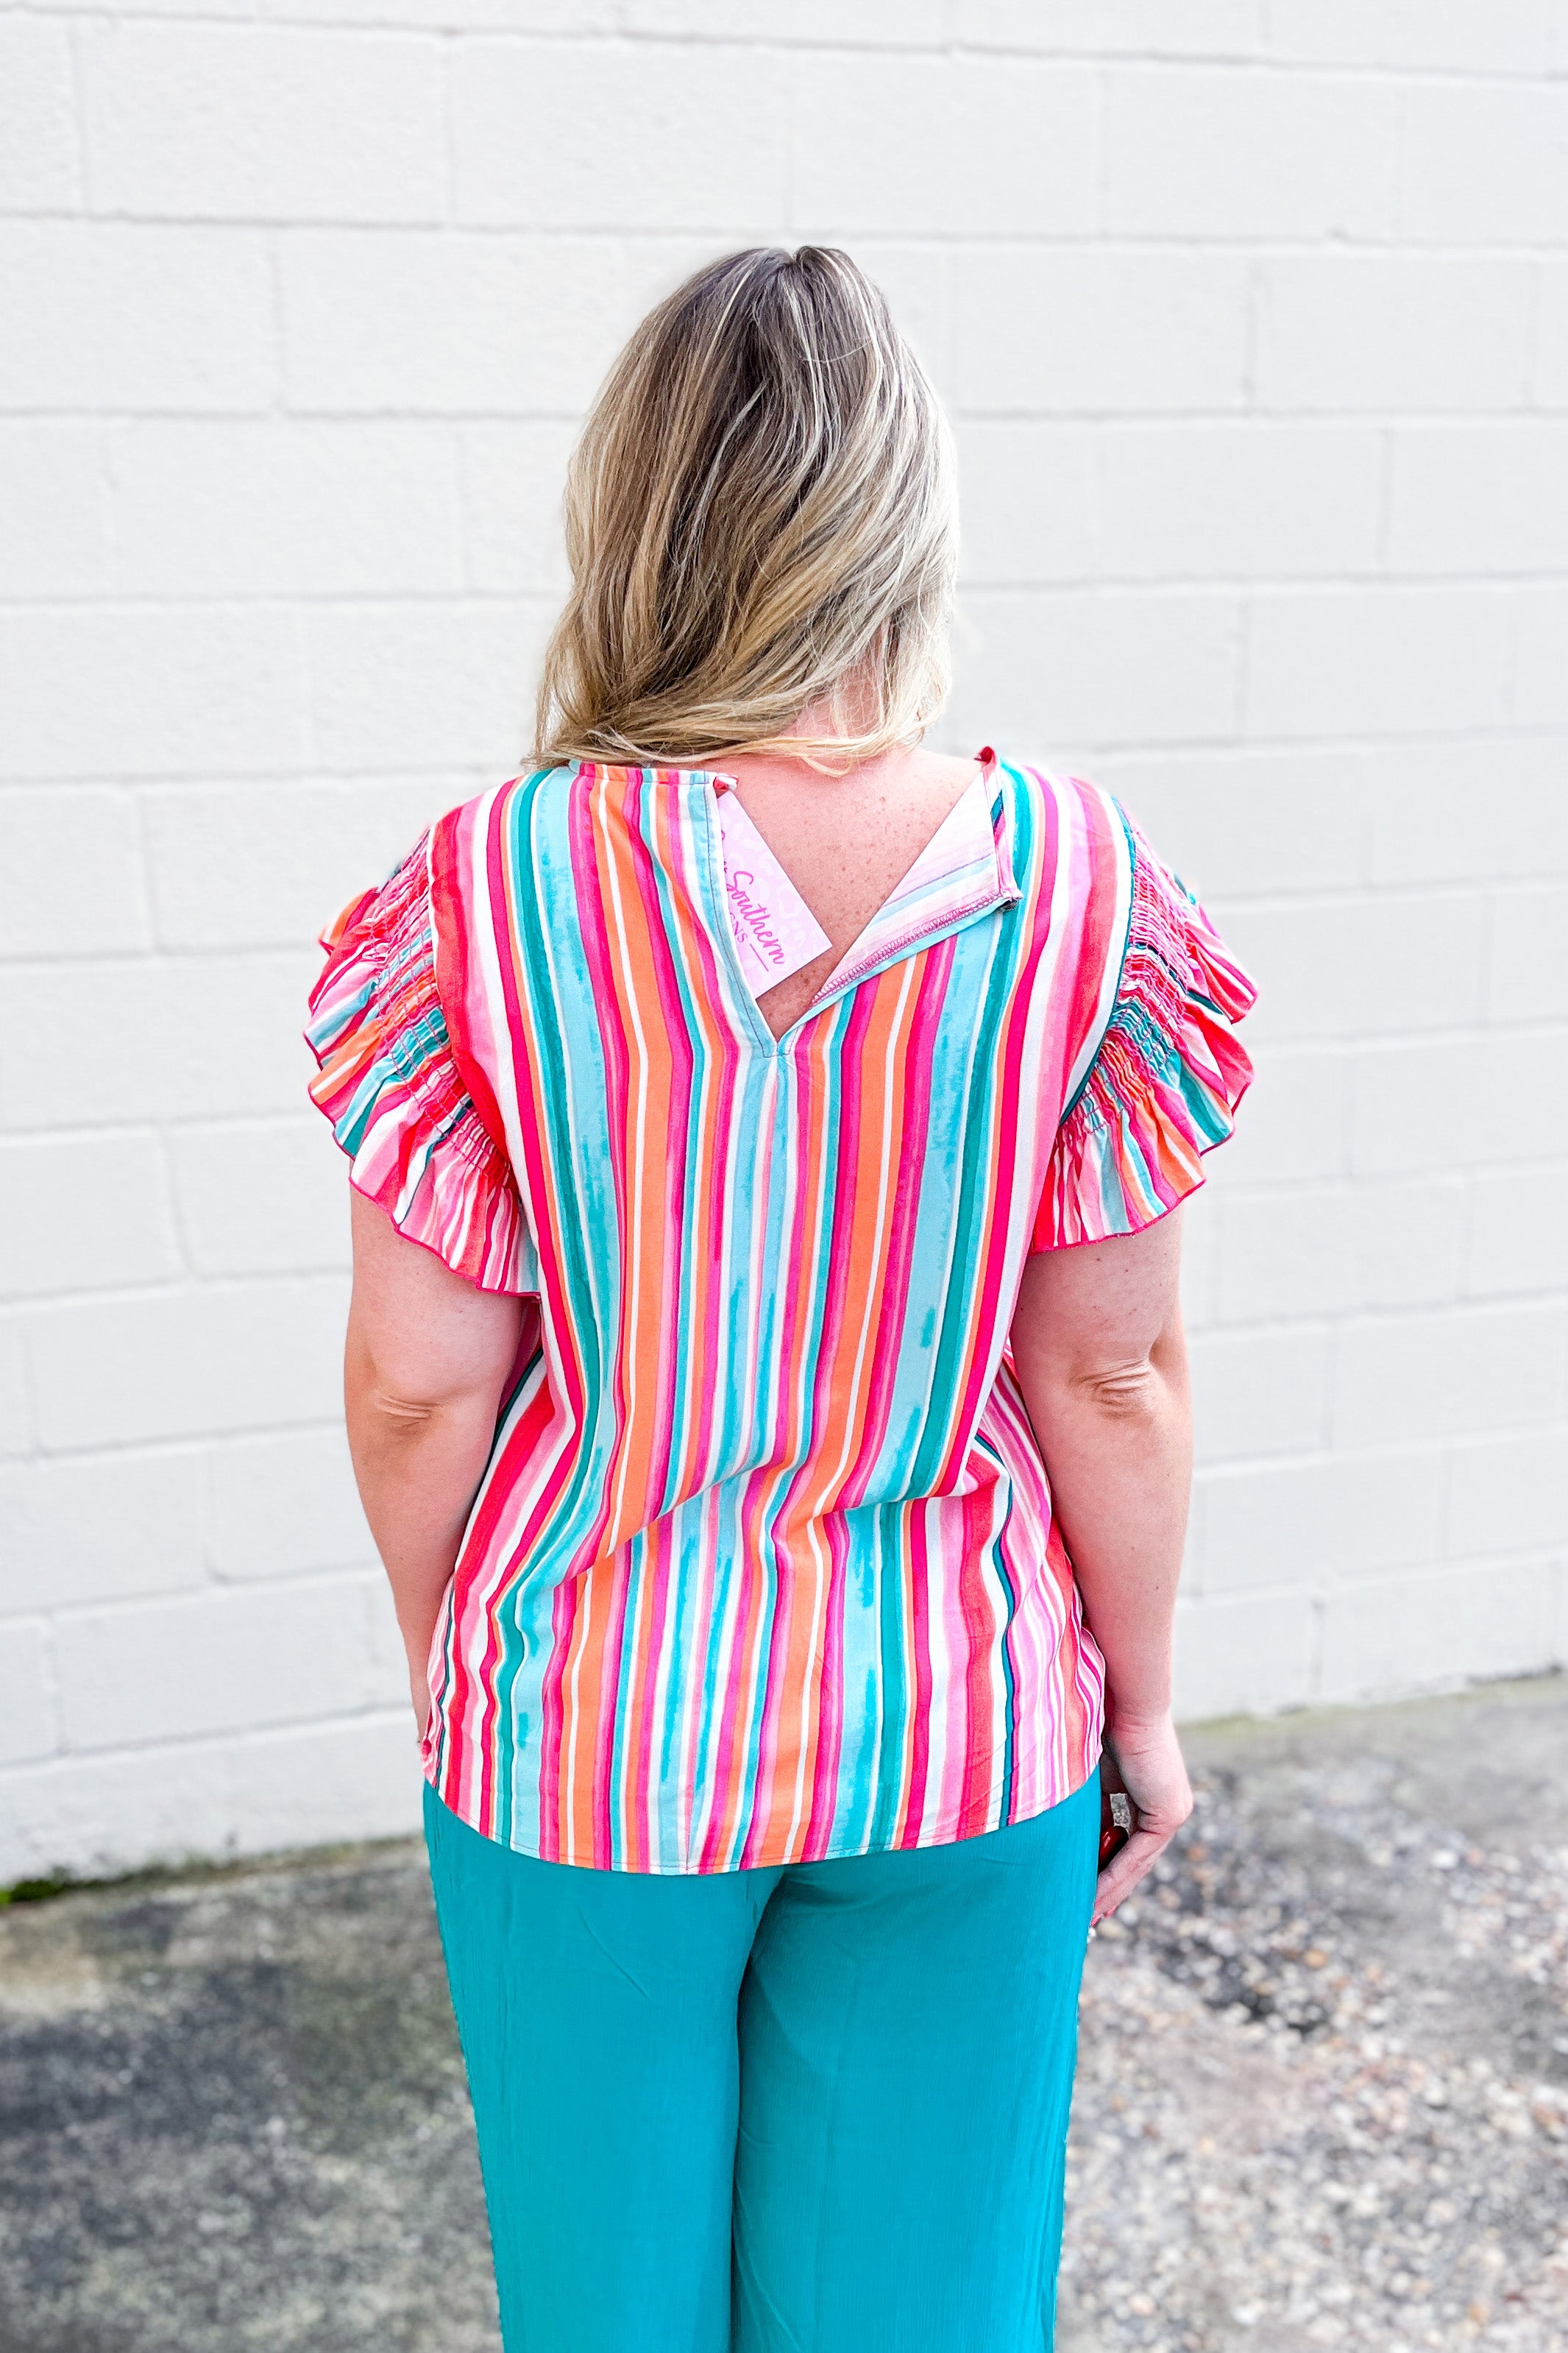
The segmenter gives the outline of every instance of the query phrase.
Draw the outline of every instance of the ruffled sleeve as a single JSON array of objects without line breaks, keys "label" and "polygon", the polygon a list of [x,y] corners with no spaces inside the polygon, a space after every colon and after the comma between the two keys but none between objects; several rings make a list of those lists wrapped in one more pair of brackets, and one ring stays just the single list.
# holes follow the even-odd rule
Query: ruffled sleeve
[{"label": "ruffled sleeve", "polygon": [[1121,811],[1131,847],[1130,911],[1119,981],[1109,1019],[1091,1065],[1058,1125],[1030,1247],[1035,1251],[1136,1232],[1154,1221],[1205,1181],[1199,1157],[1231,1134],[1237,1108],[1253,1075],[1253,1065],[1234,1028],[1256,1000],[1256,984],[1226,947],[1198,900],[1154,853],[1135,824]]},{"label": "ruffled sleeve", "polygon": [[483,1123],[458,1064],[437,984],[426,835],[384,884],[351,902],[321,939],[327,961],[310,996],[307,1039],[321,1067],[309,1090],[350,1161],[353,1186],[384,1209],[405,1237],[433,1250],[455,1271],[485,1290],[520,1293],[538,1287],[532,1244],[505,1150]]}]

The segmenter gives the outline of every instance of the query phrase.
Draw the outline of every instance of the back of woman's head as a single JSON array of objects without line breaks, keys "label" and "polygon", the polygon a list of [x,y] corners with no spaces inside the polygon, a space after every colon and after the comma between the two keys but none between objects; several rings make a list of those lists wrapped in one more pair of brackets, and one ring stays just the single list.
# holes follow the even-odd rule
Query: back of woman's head
[{"label": "back of woman's head", "polygon": [[[808,248],[740,251],[699,270],[639,324],[603,385],[569,467],[564,518],[573,589],[546,653],[537,716],[540,759],[695,763],[723,750],[784,748],[862,760],[897,742],[915,741],[939,712],[947,690],[946,623],[956,554],[956,513],[950,438],[936,398],[877,289],[842,251]],[[802,712],[826,704],[835,712],[838,737],[797,733]]]}]

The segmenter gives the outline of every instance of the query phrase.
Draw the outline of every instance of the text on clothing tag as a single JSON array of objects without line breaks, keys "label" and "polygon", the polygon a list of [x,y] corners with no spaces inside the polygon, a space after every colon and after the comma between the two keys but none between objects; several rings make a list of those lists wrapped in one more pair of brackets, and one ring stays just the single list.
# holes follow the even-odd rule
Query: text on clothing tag
[{"label": "text on clothing tag", "polygon": [[727,904],[742,968],[753,993],[759,994],[792,975],[832,945],[830,942],[731,789],[721,794],[719,805],[723,846]]}]

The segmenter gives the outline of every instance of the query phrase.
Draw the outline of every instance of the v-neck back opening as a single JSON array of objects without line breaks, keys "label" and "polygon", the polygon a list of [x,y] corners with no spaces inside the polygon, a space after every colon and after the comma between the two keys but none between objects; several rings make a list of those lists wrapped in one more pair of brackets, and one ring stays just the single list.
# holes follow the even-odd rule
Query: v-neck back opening
[{"label": "v-neck back opening", "polygon": [[[781,1031],[773,1029],[745,968],[730,911],[720,803],[724,791],[739,792],[739,779],[726,771],[658,764],[578,762],[578,770],[637,765],[645,778],[669,778],[700,791],[704,912],[716,934],[729,976],[756,1037],[774,1055],[789,1050],[800,1030],[848,989],[889,962],[896,961],[1018,893],[1004,834],[998,841],[994,819],[999,772],[994,753],[986,745],[976,755],[973,773],[921,847],[853,937],[800,1012]],[[771,845],[766,845],[816,928],[825,930]]]},{"label": "v-neck back opening", "polygon": [[[911,878],[927,860],[964,806],[985,785],[995,756],[987,747],[970,763],[973,771],[923,843],[859,927],[844,952],[847,960],[864,935],[878,924],[887,909],[902,895]],[[741,780],[722,772],[707,772],[718,792],[728,791],[740,795]],[[821,926],[821,919],[793,876],[790,881],[815,921]],[[772,842],[767,844],[771,853],[783,868],[784,862]],[[749,807],[746,814],[754,827],[758,822]]]}]

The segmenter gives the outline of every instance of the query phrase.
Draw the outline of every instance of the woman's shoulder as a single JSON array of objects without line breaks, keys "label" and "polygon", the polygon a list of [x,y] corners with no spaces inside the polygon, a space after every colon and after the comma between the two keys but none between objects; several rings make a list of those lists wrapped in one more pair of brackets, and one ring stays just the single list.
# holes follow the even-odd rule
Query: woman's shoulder
[{"label": "woman's shoulder", "polygon": [[486,832],[521,801],[566,790],[582,764],[535,765],[518,771],[453,805],[434,819],[429,829],[432,836],[471,836]]},{"label": "woman's shoulder", "polygon": [[1126,904],[1138,852],[1137,828],[1116,796],[1100,782],[1061,766],[1002,753],[996,759],[997,791],[1005,797],[1011,853],[1019,883],[1027,892],[1031,882],[1057,923],[1070,913],[1092,932],[1102,932],[1110,909]]},{"label": "woman's shoulder", "polygon": [[1049,809],[1060,819],[1075,826],[1096,825],[1112,819],[1126,825],[1125,812],[1111,789],[1092,778],[1050,762],[1005,752],[997,755],[998,770],[1011,779],[1016,791],[1037,807]]},{"label": "woman's shoulder", "polygon": [[528,806],[559,794],[563,798],[578,769],[575,765],[535,765],[517,772],[449,807],[431,821],[416,848],[426,869],[428,891],[435,907],[455,916],[469,903],[484,904],[511,871],[512,860],[494,855],[497,846],[514,840]]}]

